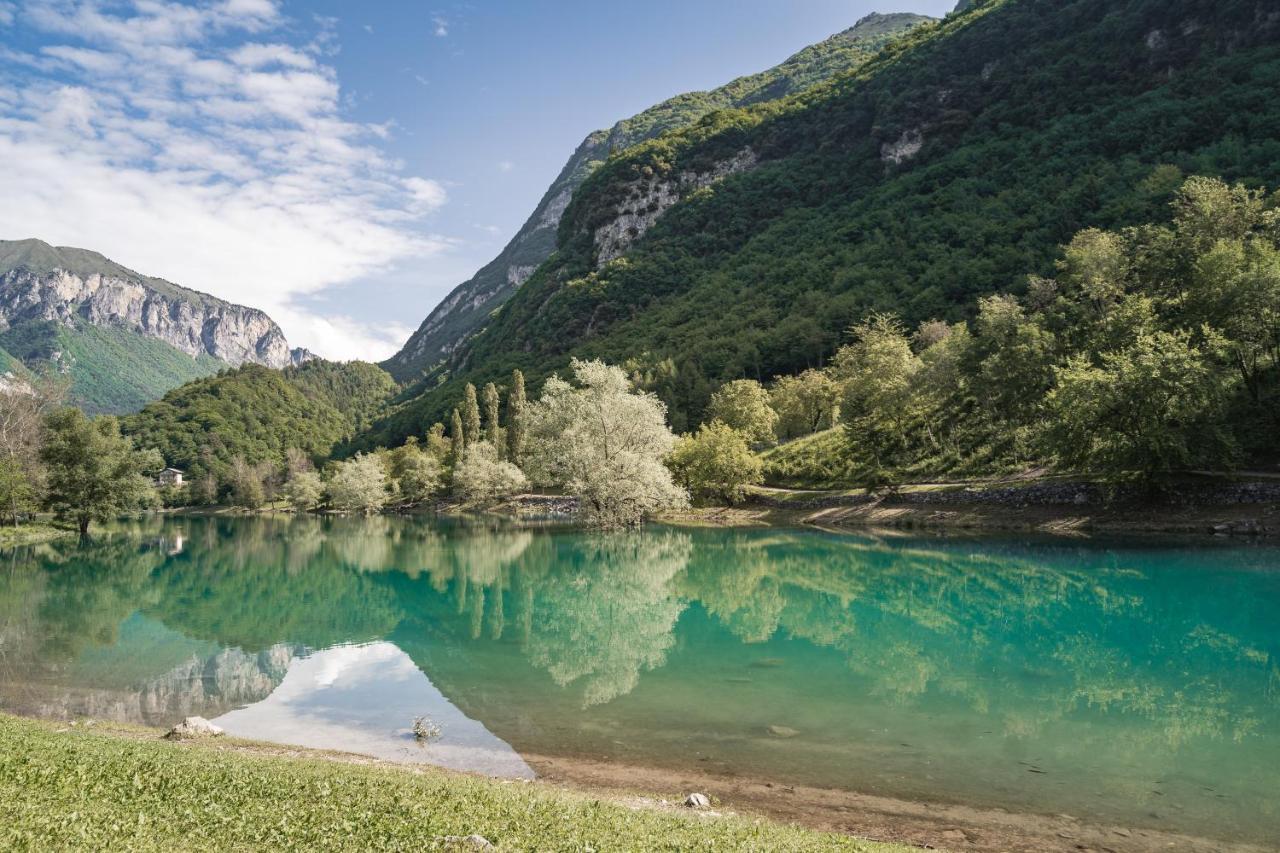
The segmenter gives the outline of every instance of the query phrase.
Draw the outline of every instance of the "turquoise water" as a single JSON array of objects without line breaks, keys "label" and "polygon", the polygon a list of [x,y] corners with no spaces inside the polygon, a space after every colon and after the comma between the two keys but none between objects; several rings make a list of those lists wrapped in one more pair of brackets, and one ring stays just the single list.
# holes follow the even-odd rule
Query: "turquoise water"
[{"label": "turquoise water", "polygon": [[[580,757],[675,770],[696,770],[926,800],[969,803],[1267,843],[1280,834],[1280,548],[1247,544],[981,539],[887,539],[792,530],[650,530],[612,535],[384,518],[365,519],[162,519],[115,530],[86,548],[66,541],[0,555],[0,709],[51,717],[94,716],[165,726],[190,713],[213,718],[236,734],[517,777],[534,775],[525,756]],[[409,730],[418,715],[439,724],[440,737],[419,745]]]}]

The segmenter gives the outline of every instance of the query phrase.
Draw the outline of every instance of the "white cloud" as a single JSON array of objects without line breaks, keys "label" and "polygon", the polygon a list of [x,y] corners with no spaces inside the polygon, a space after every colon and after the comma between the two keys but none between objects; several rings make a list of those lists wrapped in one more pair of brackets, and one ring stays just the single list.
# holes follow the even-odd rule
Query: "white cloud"
[{"label": "white cloud", "polygon": [[0,2],[0,26],[7,26],[13,23],[15,16],[16,8],[11,2]]},{"label": "white cloud", "polygon": [[434,33],[437,37],[447,37],[449,30],[449,23],[444,17],[440,16],[433,17]]},{"label": "white cloud", "polygon": [[512,161],[506,160],[498,162],[497,167],[500,172],[507,173],[512,171],[515,169],[515,165]]},{"label": "white cloud", "polygon": [[345,118],[337,73],[325,63],[326,37],[301,46],[270,37],[272,30],[292,32],[271,0],[224,0],[193,7],[161,0],[32,0],[17,21],[31,24],[45,43],[37,53],[0,50],[0,162],[7,163],[4,207],[0,207],[0,237],[33,237],[102,251],[122,264],[271,313],[293,343],[333,358],[380,358],[391,353],[412,330],[395,325],[379,327],[316,312],[314,295],[409,260],[437,255],[450,242],[426,231],[421,218],[447,202],[447,193],[440,182],[404,174],[380,146],[392,125],[367,125]]}]

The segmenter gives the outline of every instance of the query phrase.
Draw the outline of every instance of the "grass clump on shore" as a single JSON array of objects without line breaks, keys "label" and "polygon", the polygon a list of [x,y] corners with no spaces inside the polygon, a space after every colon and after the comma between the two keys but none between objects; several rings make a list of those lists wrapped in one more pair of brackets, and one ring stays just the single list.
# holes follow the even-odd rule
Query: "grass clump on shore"
[{"label": "grass clump on shore", "polygon": [[10,548],[43,543],[55,539],[76,534],[73,529],[44,522],[30,522],[16,526],[0,526],[0,549]]},{"label": "grass clump on shore", "polygon": [[362,765],[333,760],[291,757],[228,740],[175,743],[22,719],[0,714],[0,849],[204,850],[209,849],[332,850],[425,850],[445,848],[444,837],[480,834],[501,850],[845,850],[866,853],[903,853],[907,848],[812,832],[763,821],[639,809],[538,784],[510,783],[430,769]]}]

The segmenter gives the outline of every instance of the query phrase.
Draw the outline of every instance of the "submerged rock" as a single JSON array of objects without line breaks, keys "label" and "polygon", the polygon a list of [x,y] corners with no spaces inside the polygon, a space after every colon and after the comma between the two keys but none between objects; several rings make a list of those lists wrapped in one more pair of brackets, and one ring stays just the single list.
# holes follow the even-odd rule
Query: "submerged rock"
[{"label": "submerged rock", "polygon": [[427,741],[439,737],[441,733],[441,727],[429,718],[424,716],[415,718],[412,729],[414,735],[420,741]]},{"label": "submerged rock", "polygon": [[801,733],[797,730],[786,726],[776,725],[769,725],[768,732],[772,735],[781,738],[792,738],[797,736]]},{"label": "submerged rock", "polygon": [[709,797],[704,794],[695,792],[688,795],[684,801],[684,805],[689,808],[700,809],[710,808],[711,803]]},{"label": "submerged rock", "polygon": [[171,739],[187,739],[222,736],[225,730],[202,717],[193,716],[186,718],[167,733],[165,737]]}]

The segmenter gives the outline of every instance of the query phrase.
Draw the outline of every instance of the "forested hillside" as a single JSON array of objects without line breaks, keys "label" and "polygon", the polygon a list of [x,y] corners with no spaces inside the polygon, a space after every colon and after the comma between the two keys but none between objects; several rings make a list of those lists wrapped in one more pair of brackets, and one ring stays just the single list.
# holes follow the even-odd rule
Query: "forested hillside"
[{"label": "forested hillside", "polygon": [[395,444],[440,419],[461,398],[463,381],[499,381],[518,366],[536,382],[578,355],[625,363],[668,403],[677,430],[695,425],[718,384],[739,377],[765,379],[822,365],[870,311],[893,311],[906,323],[971,318],[982,294],[1025,291],[1028,275],[1050,275],[1064,245],[1081,229],[1161,221],[1185,175],[1212,175],[1252,185],[1280,185],[1280,10],[1256,0],[1133,0],[986,0],[942,22],[919,27],[851,74],[783,101],[712,113],[692,127],[658,137],[613,158],[585,182],[562,218],[557,256],[538,270],[482,332],[453,354],[446,368],[378,424],[362,443]]},{"label": "forested hillside", "polygon": [[317,461],[327,458],[335,443],[352,437],[365,426],[394,389],[394,380],[377,366],[361,362],[339,363],[316,360],[281,370],[251,364],[190,383],[172,391],[134,415],[122,419],[122,431],[134,437],[139,447],[159,449],[167,464],[186,470],[190,479],[198,481],[207,474],[221,479],[236,456],[250,464],[282,464],[289,449],[298,449]]},{"label": "forested hillside", "polygon": [[415,380],[425,371],[436,367],[467,337],[480,328],[554,251],[559,221],[574,192],[589,175],[615,153],[670,130],[687,127],[713,111],[746,106],[785,97],[859,66],[895,37],[931,19],[924,16],[902,13],[869,15],[854,26],[822,42],[805,48],[774,68],[735,80],[718,89],[682,94],[587,137],[571,157],[522,228],[497,258],[455,289],[432,312],[400,352],[381,365],[403,382]]}]

